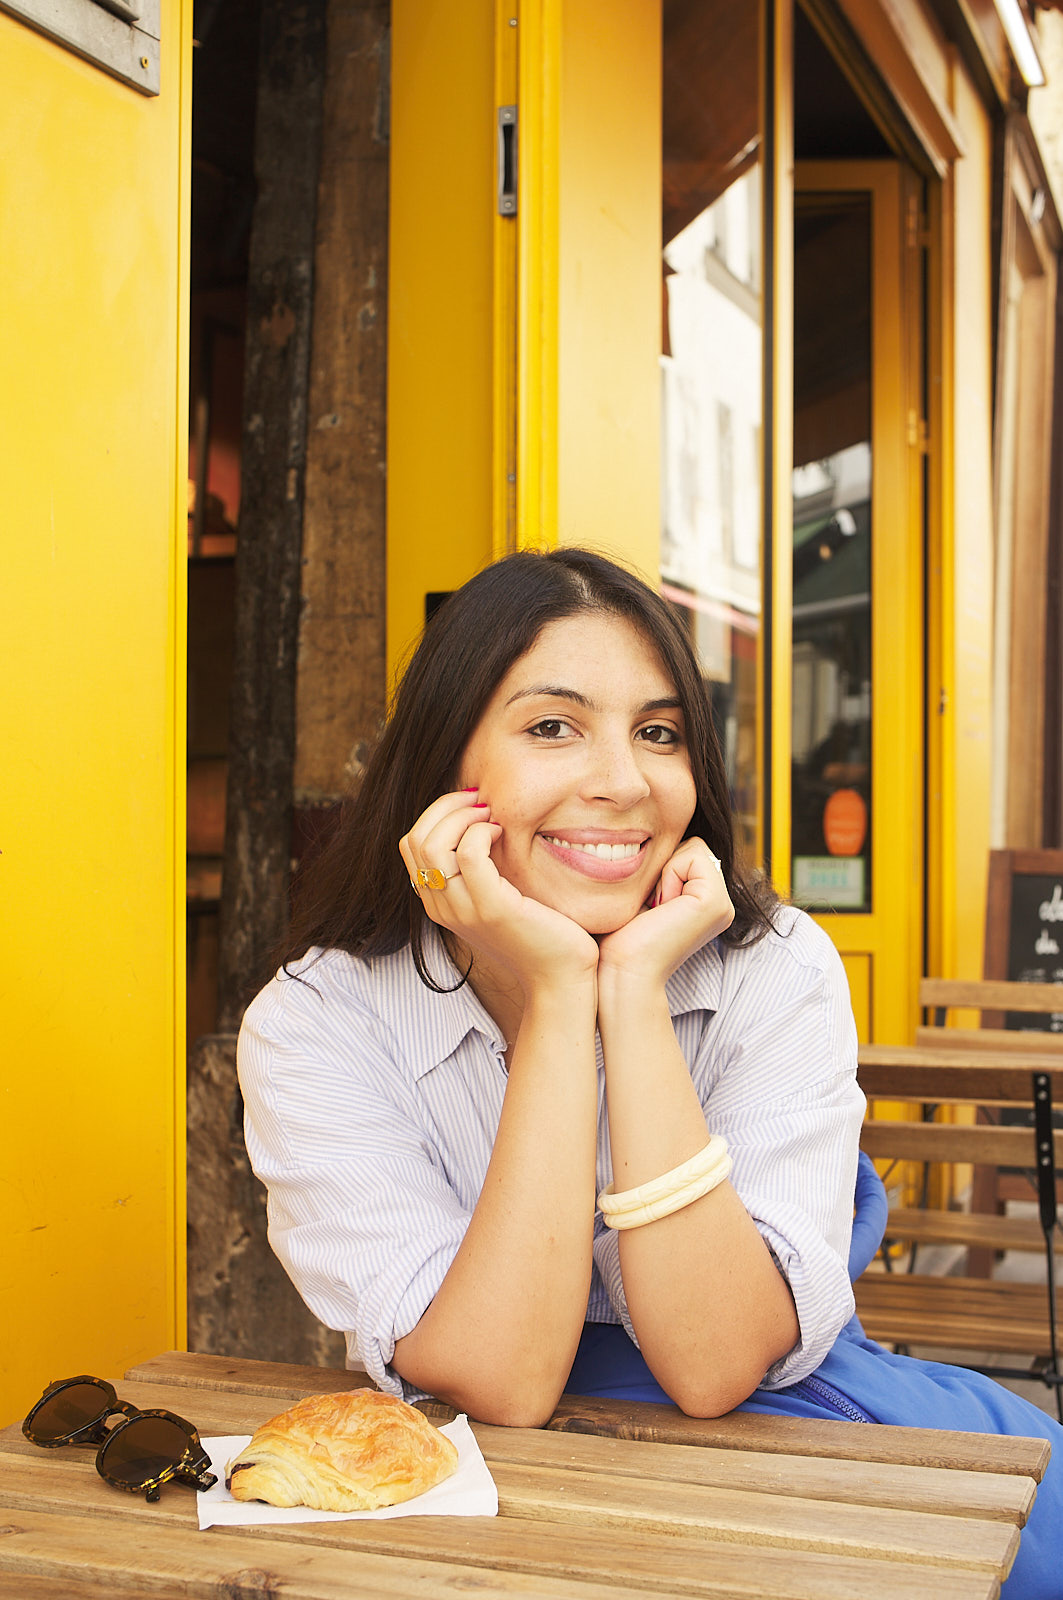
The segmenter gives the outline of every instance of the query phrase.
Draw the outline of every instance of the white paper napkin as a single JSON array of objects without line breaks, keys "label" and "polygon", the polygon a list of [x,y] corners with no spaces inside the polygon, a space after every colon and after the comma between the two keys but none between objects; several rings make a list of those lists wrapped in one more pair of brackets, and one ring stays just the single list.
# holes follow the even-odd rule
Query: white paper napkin
[{"label": "white paper napkin", "polygon": [[380,1519],[418,1515],[497,1516],[498,1492],[464,1413],[440,1429],[457,1447],[459,1459],[456,1473],[420,1496],[393,1506],[370,1511],[330,1512],[303,1506],[280,1508],[259,1501],[243,1502],[234,1500],[224,1485],[228,1464],[249,1444],[251,1435],[203,1437],[202,1443],[211,1458],[211,1468],[218,1476],[218,1482],[209,1490],[197,1493],[199,1524],[201,1530],[217,1525],[235,1526],[298,1522]]}]

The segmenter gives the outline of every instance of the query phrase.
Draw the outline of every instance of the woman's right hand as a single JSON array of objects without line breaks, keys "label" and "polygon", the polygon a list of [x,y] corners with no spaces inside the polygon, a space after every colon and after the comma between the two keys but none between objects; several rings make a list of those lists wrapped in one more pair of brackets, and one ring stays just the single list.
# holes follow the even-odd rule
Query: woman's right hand
[{"label": "woman's right hand", "polygon": [[[476,800],[478,790],[447,793],[432,803],[399,842],[400,853],[429,919],[453,934],[473,952],[507,968],[517,977],[526,995],[539,984],[564,986],[592,978],[597,968],[598,946],[594,938],[572,920],[522,893],[499,873],[490,852],[502,835],[502,826],[491,819],[490,806]],[[446,874],[446,889],[427,888],[418,881],[418,872],[435,868]]]}]

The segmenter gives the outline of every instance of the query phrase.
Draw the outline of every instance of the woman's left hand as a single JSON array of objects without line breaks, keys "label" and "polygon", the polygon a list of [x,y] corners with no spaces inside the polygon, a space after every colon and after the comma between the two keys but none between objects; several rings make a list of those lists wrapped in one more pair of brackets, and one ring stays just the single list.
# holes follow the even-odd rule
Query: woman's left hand
[{"label": "woman's left hand", "polygon": [[621,928],[600,940],[599,979],[610,969],[645,982],[664,982],[693,952],[728,928],[736,915],[718,861],[701,838],[694,837],[683,841],[663,868],[654,902]]}]

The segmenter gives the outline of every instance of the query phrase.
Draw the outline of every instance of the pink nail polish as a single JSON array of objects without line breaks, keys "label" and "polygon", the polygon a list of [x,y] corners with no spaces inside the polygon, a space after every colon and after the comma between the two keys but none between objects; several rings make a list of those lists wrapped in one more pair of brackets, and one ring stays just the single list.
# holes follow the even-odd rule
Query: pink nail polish
[{"label": "pink nail polish", "polygon": [[470,793],[477,792],[478,788],[479,787],[476,785],[465,787],[462,792]]},{"label": "pink nail polish", "polygon": [[488,803],[484,802],[474,802],[474,808],[479,809],[489,809]]}]

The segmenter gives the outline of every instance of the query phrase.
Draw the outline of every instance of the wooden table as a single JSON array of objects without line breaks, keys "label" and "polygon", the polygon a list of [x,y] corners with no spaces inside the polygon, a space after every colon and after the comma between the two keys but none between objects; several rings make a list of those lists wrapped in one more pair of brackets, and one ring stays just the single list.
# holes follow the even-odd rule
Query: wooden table
[{"label": "wooden table", "polygon": [[[168,1484],[156,1506],[117,1490],[99,1479],[87,1450],[43,1451],[24,1440],[17,1423],[0,1433],[0,1597],[60,1600],[175,1596],[235,1600],[338,1600],[476,1595],[479,1600],[647,1600],[653,1596],[770,1597],[783,1600],[978,1600],[995,1595],[1012,1562],[1050,1450],[1044,1441],[735,1414],[712,1422],[688,1419],[672,1407],[566,1397],[545,1431],[473,1426],[500,1493],[498,1518],[423,1518],[198,1531],[193,1490]],[[121,1398],[185,1415],[206,1435],[248,1432],[300,1396],[358,1386],[360,1374],[173,1353],[137,1366],[116,1384]]]}]

